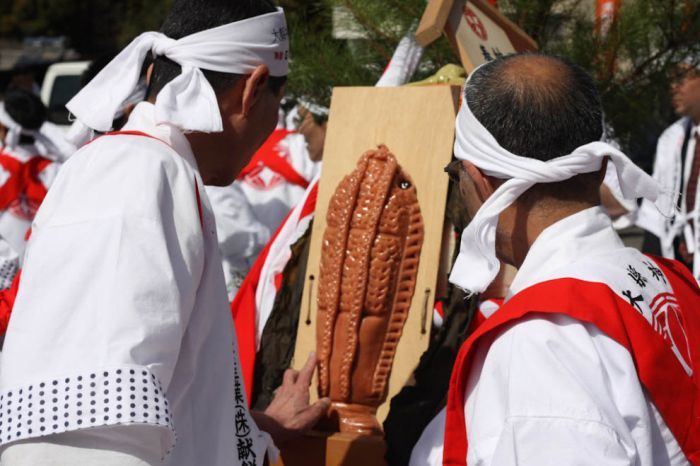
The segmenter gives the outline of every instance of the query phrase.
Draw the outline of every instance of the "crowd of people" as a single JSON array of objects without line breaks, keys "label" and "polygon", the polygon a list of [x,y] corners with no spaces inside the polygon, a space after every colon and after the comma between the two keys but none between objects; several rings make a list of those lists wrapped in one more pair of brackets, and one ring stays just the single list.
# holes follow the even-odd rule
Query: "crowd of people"
[{"label": "crowd of people", "polygon": [[[311,97],[285,98],[290,49],[284,12],[271,1],[175,0],[159,32],[144,32],[116,55],[87,69],[81,91],[66,105],[76,120],[67,137],[47,120],[47,110],[33,90],[9,89],[0,104],[0,457],[1,465],[223,466],[275,464],[281,448],[315,427],[331,403],[326,397],[310,403],[315,354],[296,372],[290,366],[329,112]],[[445,169],[451,182],[447,217],[459,239],[450,273],[451,295],[436,304],[431,344],[410,384],[393,401],[384,429],[389,465],[700,465],[700,381],[695,363],[700,357],[700,189],[700,70],[680,63],[672,93],[679,119],[659,137],[653,174],[647,174],[606,137],[601,100],[589,73],[566,59],[541,53],[501,56],[477,68],[467,77],[455,126],[454,159]],[[420,46],[406,38],[377,86],[404,84],[420,61]],[[647,231],[642,252],[624,245],[616,230],[634,224]]]}]

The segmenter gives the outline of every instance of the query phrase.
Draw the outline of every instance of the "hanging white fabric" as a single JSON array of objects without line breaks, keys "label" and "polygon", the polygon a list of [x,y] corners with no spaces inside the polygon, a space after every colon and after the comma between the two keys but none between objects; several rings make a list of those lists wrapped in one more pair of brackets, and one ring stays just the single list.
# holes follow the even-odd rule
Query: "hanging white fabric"
[{"label": "hanging white fabric", "polygon": [[409,81],[417,69],[423,56],[424,48],[418,44],[415,38],[415,28],[411,27],[406,35],[400,41],[391,59],[379,80],[375,85],[377,87],[395,87],[403,85]]},{"label": "hanging white fabric", "polygon": [[138,84],[143,63],[148,52],[168,58],[181,66],[182,71],[180,75],[165,85],[158,94],[155,103],[157,123],[169,123],[185,131],[222,132],[222,121],[215,93],[201,70],[206,70],[234,74],[248,74],[261,64],[267,65],[271,76],[285,76],[288,72],[288,33],[283,9],[278,8],[276,12],[261,15],[196,33],[177,40],[170,38],[159,32],[144,32],[136,38],[66,105],[69,111],[87,127],[104,132],[110,130],[116,114]]},{"label": "hanging white fabric", "polygon": [[[559,182],[577,175],[600,170],[603,162],[607,157],[615,166],[622,194],[629,199],[645,198],[655,202],[660,199],[661,189],[657,182],[636,165],[621,151],[604,142],[593,142],[579,147],[570,154],[545,161],[515,155],[500,146],[496,140],[471,112],[465,98],[456,120],[456,139],[453,152],[458,159],[469,161],[487,175],[506,180],[483,204],[463,233],[458,257],[451,272],[450,282],[472,293],[483,292],[496,276],[500,268],[495,249],[497,223],[500,214],[514,202],[518,197],[535,184]],[[673,203],[671,199],[668,205],[660,206],[663,212],[669,212]]]},{"label": "hanging white fabric", "polygon": [[[69,129],[65,139],[78,148],[88,142],[95,137],[95,131],[91,128],[87,126],[79,120],[75,120]],[[147,85],[145,78],[142,78],[138,83],[129,96],[128,96],[117,110],[114,116],[114,119],[122,118],[129,107],[134,106],[146,99]]]}]

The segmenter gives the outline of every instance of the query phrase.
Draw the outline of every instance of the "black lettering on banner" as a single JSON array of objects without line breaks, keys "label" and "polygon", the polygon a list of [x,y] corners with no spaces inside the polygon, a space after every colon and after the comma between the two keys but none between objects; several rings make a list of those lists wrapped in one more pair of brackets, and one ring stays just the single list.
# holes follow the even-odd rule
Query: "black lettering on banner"
[{"label": "black lettering on banner", "polygon": [[256,466],[256,457],[253,440],[250,436],[252,432],[245,400],[241,378],[239,374],[239,366],[237,362],[234,366],[234,399],[235,407],[234,422],[236,441],[237,456],[242,466]]},{"label": "black lettering on banner", "polygon": [[245,437],[249,435],[251,430],[248,421],[245,410],[242,408],[237,407],[234,420],[235,424],[236,436],[239,437]]},{"label": "black lettering on banner", "polygon": [[241,385],[238,381],[238,379],[236,376],[236,383],[234,387],[234,393],[235,401],[236,405],[241,405],[245,404],[245,403],[243,395],[243,391]]},{"label": "black lettering on banner", "polygon": [[661,270],[652,263],[648,261],[644,261],[644,263],[651,274],[655,280],[660,281],[662,280],[665,283],[667,283],[665,278]]},{"label": "black lettering on banner", "polygon": [[625,290],[621,293],[628,299],[630,305],[637,309],[639,311],[638,312],[642,313],[642,310],[638,303],[639,302],[644,302],[642,295],[639,295],[635,297],[633,297],[631,290]]},{"label": "black lettering on banner", "polygon": [[627,269],[628,275],[629,276],[635,281],[637,285],[643,288],[646,287],[647,283],[647,278],[642,276],[632,265],[628,265]]},{"label": "black lettering on banner", "polygon": [[282,42],[287,40],[288,38],[288,32],[287,28],[282,27],[280,28],[273,29],[273,34],[275,42]]},{"label": "black lettering on banner", "polygon": [[238,460],[248,460],[252,458],[254,461],[256,458],[255,452],[253,450],[253,444],[252,439],[248,438],[240,438],[237,440],[237,444]]}]

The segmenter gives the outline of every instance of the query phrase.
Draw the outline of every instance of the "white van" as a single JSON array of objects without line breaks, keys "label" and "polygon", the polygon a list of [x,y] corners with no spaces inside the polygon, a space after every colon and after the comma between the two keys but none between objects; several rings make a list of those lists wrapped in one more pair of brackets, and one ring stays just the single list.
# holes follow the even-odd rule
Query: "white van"
[{"label": "white van", "polygon": [[91,61],[77,61],[69,62],[55,63],[48,68],[43,81],[41,89],[41,99],[48,111],[48,121],[66,129],[70,126],[68,111],[64,106],[81,88],[81,75],[89,65]]}]

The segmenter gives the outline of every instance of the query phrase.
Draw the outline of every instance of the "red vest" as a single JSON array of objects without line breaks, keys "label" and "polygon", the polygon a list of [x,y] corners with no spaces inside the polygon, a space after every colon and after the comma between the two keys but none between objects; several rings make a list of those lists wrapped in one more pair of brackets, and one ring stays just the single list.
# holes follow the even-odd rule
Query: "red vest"
[{"label": "red vest", "polygon": [[[604,284],[571,278],[561,278],[539,283],[515,295],[465,341],[456,359],[449,387],[443,461],[444,466],[466,465],[468,445],[464,413],[466,385],[475,349],[484,336],[501,330],[528,315],[565,314],[576,320],[594,325],[605,334],[627,349],[634,361],[639,379],[691,464],[700,466],[700,365],[692,364],[700,358],[700,289],[687,269],[675,261],[653,258],[668,280],[673,292],[659,294],[649,303],[654,313],[654,327],[632,305]],[[674,351],[680,353],[693,370],[691,376],[687,373]]]}]

